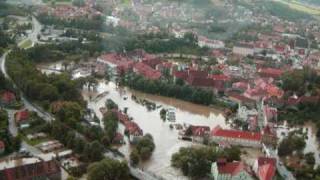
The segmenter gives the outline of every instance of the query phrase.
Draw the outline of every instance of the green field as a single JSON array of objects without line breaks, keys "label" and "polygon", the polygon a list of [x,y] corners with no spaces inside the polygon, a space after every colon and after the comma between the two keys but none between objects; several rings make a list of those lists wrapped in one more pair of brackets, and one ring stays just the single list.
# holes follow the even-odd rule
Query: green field
[{"label": "green field", "polygon": [[307,13],[313,15],[320,15],[320,8],[316,7],[309,6],[304,4],[301,4],[300,2],[293,0],[275,0],[273,1],[279,2],[283,4],[287,5],[291,8],[295,10],[296,10]]},{"label": "green field", "polygon": [[25,40],[20,43],[19,42],[19,47],[25,49],[30,48],[32,45],[32,41],[29,39],[27,39]]}]

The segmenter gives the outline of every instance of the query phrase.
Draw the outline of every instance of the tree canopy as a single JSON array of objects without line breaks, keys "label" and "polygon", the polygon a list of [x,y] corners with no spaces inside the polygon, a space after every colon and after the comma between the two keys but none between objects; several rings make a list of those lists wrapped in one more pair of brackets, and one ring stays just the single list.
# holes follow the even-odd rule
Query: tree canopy
[{"label": "tree canopy", "polygon": [[129,179],[129,170],[126,162],[122,162],[115,160],[107,158],[99,162],[94,163],[88,167],[88,180],[124,180]]}]

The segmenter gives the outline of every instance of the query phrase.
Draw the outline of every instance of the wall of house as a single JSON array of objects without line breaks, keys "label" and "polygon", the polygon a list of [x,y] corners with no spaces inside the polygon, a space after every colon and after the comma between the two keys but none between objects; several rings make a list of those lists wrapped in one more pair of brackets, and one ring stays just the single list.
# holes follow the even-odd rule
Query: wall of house
[{"label": "wall of house", "polygon": [[261,142],[259,141],[248,140],[246,139],[232,138],[216,136],[211,136],[210,139],[211,142],[219,143],[220,142],[226,142],[232,145],[235,145],[247,147],[260,148],[261,146]]}]

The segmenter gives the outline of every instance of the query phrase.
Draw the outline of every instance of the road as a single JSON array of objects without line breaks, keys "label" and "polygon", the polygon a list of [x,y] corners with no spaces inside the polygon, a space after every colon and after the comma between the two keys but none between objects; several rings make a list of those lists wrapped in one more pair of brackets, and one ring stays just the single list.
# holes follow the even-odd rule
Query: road
[{"label": "road", "polygon": [[[27,100],[27,99],[20,90],[20,93],[21,99],[25,106],[29,111],[33,111],[37,113],[39,117],[40,117],[47,121],[51,121],[54,120],[54,116],[45,111],[40,107],[38,105],[34,104]],[[30,32],[26,38],[27,39],[30,39],[33,43],[33,45],[38,42],[37,36],[40,32],[42,27],[40,23],[37,21],[35,17],[32,17],[32,26],[33,26],[31,34]],[[4,53],[2,57],[0,57],[0,61],[1,67],[0,69],[3,74],[4,74],[5,78],[12,82],[13,85],[16,89],[17,87],[16,85],[7,72],[7,71],[5,63],[6,63],[7,56],[11,51],[12,50],[8,50],[8,51]],[[25,39],[24,40],[21,41],[24,41]]]}]

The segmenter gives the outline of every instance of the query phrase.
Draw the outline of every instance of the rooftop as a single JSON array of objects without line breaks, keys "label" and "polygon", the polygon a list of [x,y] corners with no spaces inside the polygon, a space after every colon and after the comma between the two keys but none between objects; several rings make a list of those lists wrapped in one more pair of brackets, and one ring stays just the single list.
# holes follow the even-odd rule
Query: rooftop
[{"label": "rooftop", "polygon": [[222,129],[218,124],[211,132],[211,136],[216,136],[232,138],[239,139],[245,139],[253,141],[260,141],[261,139],[261,134],[259,133],[246,131],[232,130]]}]

